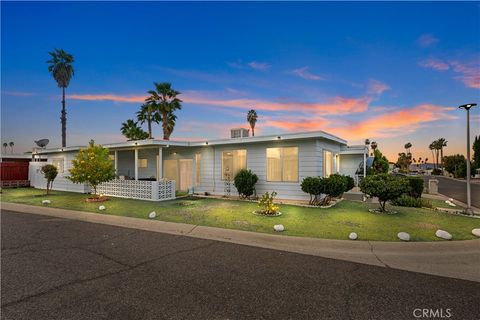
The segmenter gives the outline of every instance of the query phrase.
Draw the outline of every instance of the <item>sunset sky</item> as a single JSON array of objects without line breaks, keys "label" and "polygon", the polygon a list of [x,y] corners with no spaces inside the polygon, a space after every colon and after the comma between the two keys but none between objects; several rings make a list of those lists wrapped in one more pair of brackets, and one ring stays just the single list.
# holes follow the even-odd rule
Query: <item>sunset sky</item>
[{"label": "sunset sky", "polygon": [[[256,109],[259,115],[256,131],[260,135],[303,131],[324,130],[357,144],[368,138],[375,141],[391,161],[395,161],[405,142],[412,142],[413,157],[432,157],[427,145],[433,140],[444,136],[449,143],[444,153],[465,153],[465,112],[456,108],[461,104],[480,101],[480,7],[478,2],[458,3],[376,3],[237,3],[126,3],[122,2],[58,3],[1,2],[1,43],[1,126],[2,142],[15,141],[16,151],[31,151],[34,139],[47,138],[51,140],[49,147],[59,146],[61,141],[60,116],[60,91],[47,69],[48,52],[61,47],[75,56],[75,75],[67,90],[67,145],[85,145],[92,138],[101,143],[125,141],[119,130],[122,122],[134,116],[154,82],[171,82],[174,88],[182,92],[183,108],[178,114],[178,121],[171,140],[200,140],[228,137],[230,127],[247,127],[246,114],[249,109]],[[471,111],[471,135],[480,135],[480,106]],[[161,125],[155,125],[154,136],[161,138]]]}]

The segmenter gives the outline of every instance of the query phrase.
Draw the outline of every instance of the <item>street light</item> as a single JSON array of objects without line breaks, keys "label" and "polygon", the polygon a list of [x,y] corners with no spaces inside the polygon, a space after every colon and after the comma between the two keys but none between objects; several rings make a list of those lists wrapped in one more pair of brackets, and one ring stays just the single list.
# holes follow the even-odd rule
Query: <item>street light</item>
[{"label": "street light", "polygon": [[473,211],[471,207],[471,193],[470,178],[471,174],[470,170],[470,121],[469,110],[473,107],[477,105],[476,103],[470,103],[472,104],[467,104],[459,106],[460,109],[465,109],[467,112],[467,210],[466,208],[467,213],[473,214]]}]

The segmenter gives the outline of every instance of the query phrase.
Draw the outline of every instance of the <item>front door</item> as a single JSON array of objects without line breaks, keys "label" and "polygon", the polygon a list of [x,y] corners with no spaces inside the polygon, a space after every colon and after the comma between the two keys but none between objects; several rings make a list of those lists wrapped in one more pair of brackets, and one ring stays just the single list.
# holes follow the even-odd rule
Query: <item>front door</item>
[{"label": "front door", "polygon": [[175,159],[173,160],[164,160],[163,168],[164,174],[163,176],[167,179],[176,181],[176,190],[185,191],[189,190],[193,185],[192,181],[193,175],[192,169],[193,167],[193,159]]}]

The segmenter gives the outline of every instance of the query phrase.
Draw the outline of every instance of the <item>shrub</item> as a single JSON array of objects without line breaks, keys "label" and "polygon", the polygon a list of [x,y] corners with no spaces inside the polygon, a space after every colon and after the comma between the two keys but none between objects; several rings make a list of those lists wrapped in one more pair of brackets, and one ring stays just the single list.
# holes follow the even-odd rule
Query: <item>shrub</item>
[{"label": "shrub", "polygon": [[115,178],[115,170],[112,162],[109,158],[109,151],[101,146],[95,144],[93,140],[91,140],[87,149],[81,149],[72,161],[72,169],[70,169],[70,175],[68,179],[75,183],[86,183],[92,187],[94,191],[93,194],[96,195],[96,188],[101,183],[109,181]]},{"label": "shrub", "polygon": [[[327,177],[307,177],[302,181],[301,186],[302,191],[307,192],[310,196],[309,205],[328,205],[332,198],[338,197],[342,195],[347,189],[348,181],[346,177],[338,174],[334,174]],[[321,198],[321,194],[325,194],[325,197]]]},{"label": "shrub", "polygon": [[345,191],[347,187],[347,182],[346,177],[338,174],[334,174],[327,177],[329,178],[324,178],[324,188],[323,193],[327,194],[326,195],[323,202],[324,205],[328,205],[330,202],[332,198],[340,197]]},{"label": "shrub", "polygon": [[48,195],[54,180],[56,177],[58,173],[57,167],[51,164],[48,164],[41,167],[41,171],[44,175],[44,176],[47,181],[47,186],[46,191],[47,195]]},{"label": "shrub", "polygon": [[275,205],[273,201],[277,194],[275,191],[272,191],[270,195],[269,192],[265,192],[262,196],[257,205],[261,208],[260,212],[265,215],[274,215],[278,214],[279,208],[279,207]]},{"label": "shrub", "polygon": [[423,194],[424,185],[424,181],[422,178],[418,177],[409,177],[407,178],[408,180],[410,189],[408,193],[409,196],[416,198],[421,198],[422,192]]},{"label": "shrub", "polygon": [[416,208],[426,207],[431,208],[433,204],[429,201],[425,199],[413,197],[406,194],[404,194],[401,196],[391,201],[391,204],[395,206],[410,207],[418,207]]},{"label": "shrub", "polygon": [[392,175],[386,174],[379,174],[377,175],[371,175],[364,178],[361,183],[360,186],[361,191],[366,194],[370,197],[378,197],[381,211],[384,212],[385,208],[386,202],[399,198],[403,194],[408,192],[409,188],[409,184],[407,180],[403,177],[397,177]]},{"label": "shrub", "polygon": [[440,175],[442,174],[442,170],[437,168],[436,168],[432,170],[432,175]]},{"label": "shrub", "polygon": [[310,195],[310,199],[309,204],[312,205],[318,205],[320,202],[319,196],[323,193],[324,186],[322,178],[318,177],[308,177],[304,178],[301,184],[301,190],[309,194]]},{"label": "shrub", "polygon": [[344,176],[346,180],[346,188],[345,192],[349,191],[355,187],[355,182],[353,177],[346,175],[344,175]]},{"label": "shrub", "polygon": [[235,175],[234,182],[234,186],[238,189],[239,197],[243,198],[247,198],[251,196],[255,193],[255,184],[257,183],[258,179],[257,175],[250,170],[242,169]]}]

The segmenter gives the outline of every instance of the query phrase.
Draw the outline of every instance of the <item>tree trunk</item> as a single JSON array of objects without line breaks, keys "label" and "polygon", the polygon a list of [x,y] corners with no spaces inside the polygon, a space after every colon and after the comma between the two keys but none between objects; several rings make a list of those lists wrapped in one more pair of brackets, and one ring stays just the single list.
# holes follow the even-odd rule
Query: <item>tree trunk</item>
[{"label": "tree trunk", "polygon": [[62,137],[62,147],[66,147],[66,117],[65,98],[65,87],[62,87],[62,106],[61,117]]},{"label": "tree trunk", "polygon": [[149,117],[148,121],[148,125],[149,139],[153,139],[152,134],[152,129],[151,120]]},{"label": "tree trunk", "polygon": [[169,140],[168,123],[168,116],[166,111],[165,111],[163,112],[162,113],[162,118],[163,136],[163,140]]},{"label": "tree trunk", "polygon": [[252,130],[252,137],[255,136],[255,131],[254,130],[255,126],[253,126],[255,125],[251,126]]},{"label": "tree trunk", "polygon": [[443,146],[440,150],[440,159],[441,163],[442,173],[444,173],[443,157]]}]

